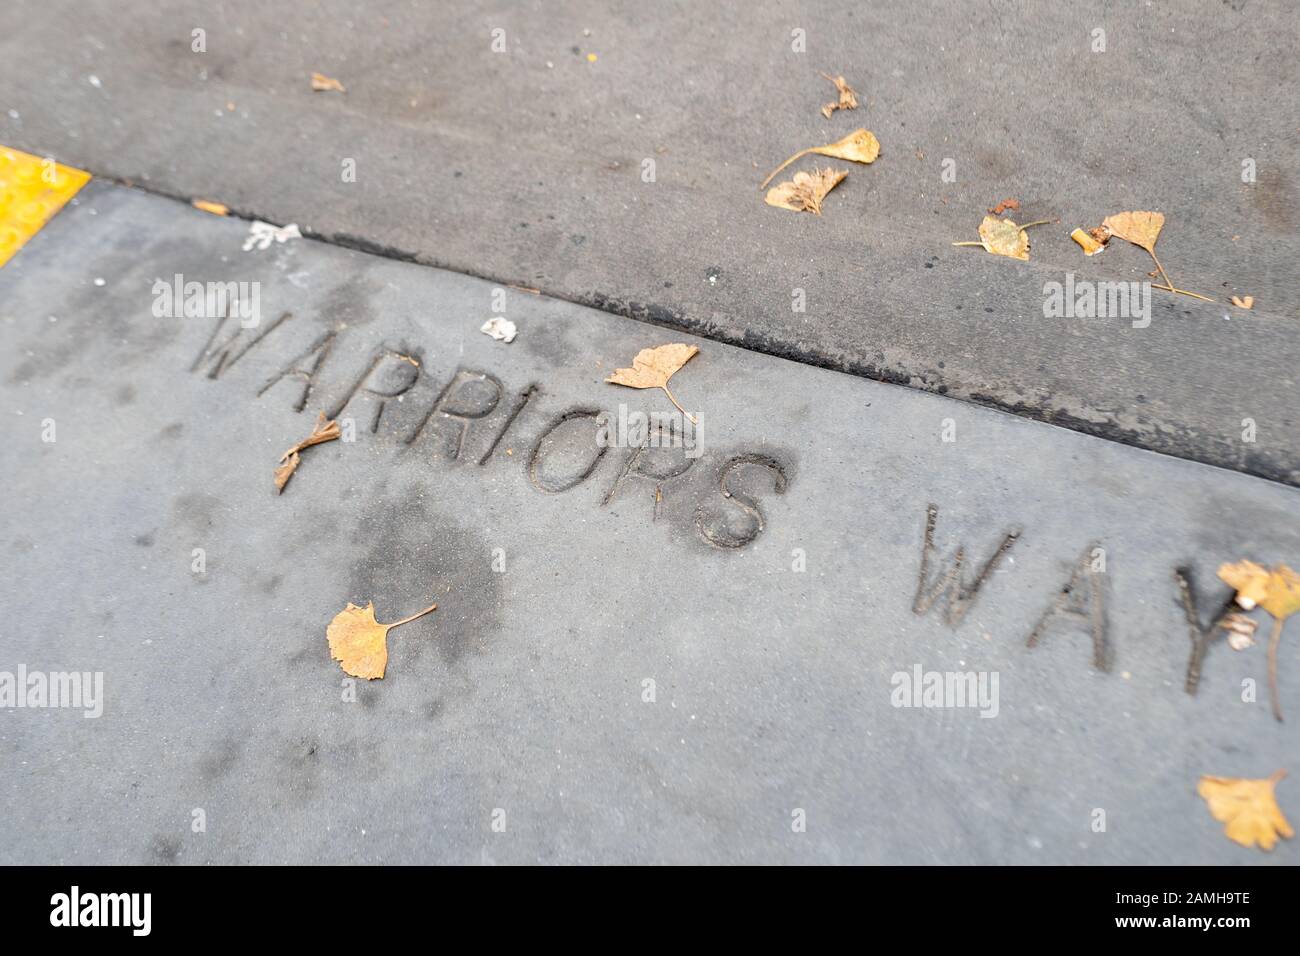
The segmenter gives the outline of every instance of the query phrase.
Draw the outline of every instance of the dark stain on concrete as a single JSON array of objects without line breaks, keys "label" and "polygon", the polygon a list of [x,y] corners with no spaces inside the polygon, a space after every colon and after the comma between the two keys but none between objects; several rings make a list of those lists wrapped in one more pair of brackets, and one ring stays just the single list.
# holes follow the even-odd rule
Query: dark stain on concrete
[{"label": "dark stain on concrete", "polygon": [[204,782],[209,784],[214,783],[228,775],[238,762],[241,751],[241,742],[235,738],[231,738],[224,741],[201,759],[198,767],[201,778]]},{"label": "dark stain on concrete", "polygon": [[509,547],[504,539],[493,543],[432,508],[433,495],[419,499],[420,486],[413,483],[371,503],[354,522],[350,543],[360,553],[351,566],[347,599],[362,606],[372,599],[379,621],[397,620],[437,601],[439,607],[435,612],[392,632],[388,637],[389,670],[400,677],[430,649],[434,649],[445,663],[455,666],[468,654],[484,653],[500,628],[501,575],[489,573],[492,546]]},{"label": "dark stain on concrete", "polygon": [[206,532],[214,526],[221,501],[217,496],[203,493],[187,493],[178,496],[172,503],[172,518],[175,523],[192,532]]},{"label": "dark stain on concrete", "polygon": [[160,834],[155,836],[149,845],[148,856],[151,862],[161,864],[173,864],[177,862],[182,849],[180,841],[174,836]]}]

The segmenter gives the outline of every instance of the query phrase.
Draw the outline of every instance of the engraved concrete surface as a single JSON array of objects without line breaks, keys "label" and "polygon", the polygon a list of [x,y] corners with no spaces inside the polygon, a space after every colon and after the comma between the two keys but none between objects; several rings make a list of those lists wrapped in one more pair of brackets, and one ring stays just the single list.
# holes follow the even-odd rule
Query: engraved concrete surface
[{"label": "engraved concrete surface", "polygon": [[[181,198],[213,197],[252,217],[300,224],[324,238],[408,256],[786,357],[958,397],[1148,448],[1300,485],[1300,369],[1296,104],[1300,29],[1290,0],[1050,3],[823,0],[817,3],[484,2],[472,4],[331,0],[291,9],[254,0],[156,0],[146,17],[116,0],[12,0],[0,6],[0,141]],[[1124,209],[1159,209],[1169,217],[1157,250],[1174,281],[1221,304],[1157,293],[1150,327],[1134,330],[1125,319],[1044,319],[1044,286],[1071,273],[1086,281],[1144,281],[1151,264],[1141,249],[1119,246],[1089,260],[1068,238],[1070,230]],[[757,185],[794,150],[836,140],[862,125],[878,134],[883,154],[870,168],[836,163],[850,173],[818,218],[765,207]],[[1032,262],[1013,262],[949,243],[974,238],[984,210],[1008,195],[1022,200],[1017,220],[1061,219],[1032,231]],[[818,72],[843,73],[860,93],[861,109],[824,119],[818,110],[834,93]],[[344,81],[347,94],[311,93],[307,78],[317,70]],[[1262,441],[1241,443],[1242,419],[1255,419]],[[1255,297],[1253,313],[1226,305],[1232,294]],[[807,312],[791,311],[793,290],[803,289]],[[205,29],[205,53],[194,52],[192,32]],[[341,167],[355,159],[356,182],[343,182]],[[493,29],[501,29],[505,52],[492,52]]]},{"label": "engraved concrete surface", "polygon": [[[0,862],[545,862],[1296,863],[1294,840],[1267,855],[1229,843],[1194,791],[1201,773],[1260,778],[1295,763],[1295,728],[1269,716],[1264,644],[1239,652],[1210,640],[1195,696],[1183,689],[1193,644],[1174,570],[1187,567],[1200,624],[1209,625],[1230,592],[1213,575],[1222,560],[1298,561],[1300,492],[1280,484],[1119,445],[966,403],[755,354],[537,296],[471,278],[301,239],[242,252],[248,224],[95,181],[0,273],[0,480],[4,481],[1,672],[103,672],[102,716],[72,708],[0,707]],[[702,349],[672,380],[673,393],[700,422],[687,448],[619,447],[618,420],[672,409],[665,395],[602,382],[640,349],[680,338]],[[370,601],[388,622],[438,601],[437,611],[390,633],[387,678],[352,687],[327,651],[325,625],[348,602]],[[168,315],[159,287],[182,280],[259,281],[260,323]],[[309,448],[282,497],[271,481],[280,452],[308,434],[318,410],[335,413],[354,438]],[[1300,720],[1300,644],[1285,640],[1280,657],[1282,705]],[[972,674],[974,701],[920,694],[930,672]],[[498,306],[520,331],[509,346],[477,331]],[[1300,817],[1300,797],[1289,780],[1278,789],[1283,811]]]}]

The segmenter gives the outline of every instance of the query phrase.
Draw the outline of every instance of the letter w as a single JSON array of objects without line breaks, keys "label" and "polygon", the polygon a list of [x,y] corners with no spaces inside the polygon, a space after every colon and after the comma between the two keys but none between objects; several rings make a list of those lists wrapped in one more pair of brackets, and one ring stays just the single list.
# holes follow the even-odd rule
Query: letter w
[{"label": "letter w", "polygon": [[938,510],[932,503],[927,509],[924,543],[917,590],[912,609],[916,615],[925,615],[939,598],[946,596],[945,623],[955,628],[962,620],[984,583],[1021,534],[1018,529],[1007,532],[998,546],[972,580],[968,581],[963,578],[965,555],[964,545],[959,547],[950,566],[931,579],[930,566],[934,549],[934,534]]},{"label": "letter w", "polygon": [[220,334],[229,316],[228,311],[218,320],[208,341],[191,366],[190,372],[198,372],[206,366],[208,379],[217,379],[249,351],[292,316],[287,311],[263,330],[253,336],[244,336],[245,329],[238,327],[222,341]]}]

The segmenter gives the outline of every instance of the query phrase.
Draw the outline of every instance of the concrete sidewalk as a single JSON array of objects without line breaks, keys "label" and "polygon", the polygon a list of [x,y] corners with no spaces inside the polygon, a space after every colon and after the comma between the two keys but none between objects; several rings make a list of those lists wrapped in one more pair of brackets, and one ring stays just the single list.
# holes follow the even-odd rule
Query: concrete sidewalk
[{"label": "concrete sidewalk", "polygon": [[[95,181],[0,272],[0,477],[13,504],[0,519],[0,604],[8,621],[0,670],[103,672],[102,716],[87,720],[79,709],[0,709],[0,863],[468,862],[1296,863],[1295,840],[1266,855],[1229,842],[1194,791],[1200,774],[1263,777],[1295,760],[1294,729],[1269,716],[1263,645],[1237,653],[1214,641],[1195,697],[1183,690],[1192,645],[1174,570],[1189,566],[1201,621],[1208,623],[1230,593],[1213,572],[1227,560],[1298,563],[1300,490],[1108,442],[961,402],[780,360],[466,277],[300,239],[243,252],[249,224]],[[702,349],[673,379],[673,392],[701,424],[690,448],[634,448],[618,442],[618,420],[673,409],[661,392],[624,389],[602,381],[641,349],[677,339]],[[438,611],[390,633],[387,678],[354,686],[329,657],[325,625],[348,602],[374,601],[380,621],[393,621],[437,600]],[[257,281],[261,321],[159,315],[160,292],[179,275],[185,281]],[[307,434],[319,409],[350,425],[353,439],[312,447],[281,497],[271,483],[280,452]],[[932,674],[971,674],[974,699],[910,697]],[[1283,706],[1300,716],[1300,651],[1285,639],[1280,664]],[[509,346],[477,331],[498,306],[520,331]],[[1300,817],[1300,791],[1288,780],[1278,791],[1284,812]],[[940,586],[960,547],[967,556],[956,591]],[[613,447],[596,444],[600,420],[612,423]]]},{"label": "concrete sidewalk", "polygon": [[[679,5],[597,2],[440,4],[322,2],[297,13],[245,0],[220,4],[162,0],[144,17],[106,0],[16,0],[0,8],[0,141],[173,196],[219,199],[246,215],[299,224],[333,241],[415,259],[790,358],[969,400],[1104,437],[1293,484],[1300,482],[1296,149],[1298,23],[1289,2],[1103,4],[854,2]],[[1219,300],[1214,306],[1158,292],[1151,327],[1135,330],[1126,319],[1044,319],[1048,282],[1145,280],[1151,263],[1140,249],[1122,245],[1086,259],[1067,234],[1126,209],[1159,209],[1169,217],[1157,251],[1179,285]],[[795,149],[835,140],[861,125],[877,133],[884,150],[872,167],[851,167],[820,218],[766,207],[757,184]],[[1021,220],[1061,219],[1034,230],[1029,264],[949,245],[973,237],[985,209],[1008,195],[1021,199]],[[843,73],[860,93],[861,109],[824,119],[818,110],[834,93],[818,72]],[[313,70],[342,79],[347,94],[310,92]],[[1232,294],[1255,297],[1252,313],[1226,305]],[[1242,443],[1243,420],[1254,421],[1261,442]],[[194,52],[193,30],[204,30],[204,52]],[[791,311],[799,289],[807,312]]]}]

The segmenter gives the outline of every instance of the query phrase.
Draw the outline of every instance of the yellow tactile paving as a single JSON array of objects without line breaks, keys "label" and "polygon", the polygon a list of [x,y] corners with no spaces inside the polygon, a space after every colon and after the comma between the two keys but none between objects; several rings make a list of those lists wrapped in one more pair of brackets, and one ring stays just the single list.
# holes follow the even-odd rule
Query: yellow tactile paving
[{"label": "yellow tactile paving", "polygon": [[0,268],[65,205],[92,178],[89,173],[0,145]]}]

